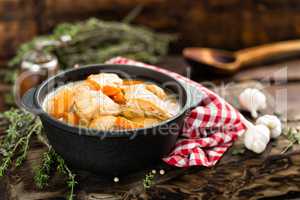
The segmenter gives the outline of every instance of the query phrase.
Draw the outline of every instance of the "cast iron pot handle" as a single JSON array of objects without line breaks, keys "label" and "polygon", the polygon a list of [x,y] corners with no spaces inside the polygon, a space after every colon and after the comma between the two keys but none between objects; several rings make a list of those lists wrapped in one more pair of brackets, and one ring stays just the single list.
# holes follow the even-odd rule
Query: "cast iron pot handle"
[{"label": "cast iron pot handle", "polygon": [[36,90],[35,86],[34,88],[29,89],[23,96],[21,102],[23,108],[32,113],[37,115],[39,113],[39,109],[37,107],[34,102],[34,98]]}]

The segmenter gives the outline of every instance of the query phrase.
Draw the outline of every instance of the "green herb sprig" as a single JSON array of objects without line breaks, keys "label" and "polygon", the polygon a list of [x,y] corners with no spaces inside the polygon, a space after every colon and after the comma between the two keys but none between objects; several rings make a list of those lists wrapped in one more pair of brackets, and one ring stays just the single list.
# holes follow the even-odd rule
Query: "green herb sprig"
[{"label": "green herb sprig", "polygon": [[1,80],[3,80],[4,83],[10,84],[14,84],[16,80],[18,75],[18,71],[17,69],[5,68],[0,70],[0,74]]},{"label": "green herb sprig", "polygon": [[146,173],[144,180],[143,178],[143,185],[145,189],[149,189],[154,183],[155,174],[151,171],[151,173],[150,171],[147,175]]},{"label": "green herb sprig", "polygon": [[75,178],[76,175],[71,172],[71,171],[65,163],[62,157],[55,153],[56,154],[57,168],[57,169],[59,173],[67,176],[67,185],[70,190],[69,194],[68,195],[68,200],[72,200],[74,196],[74,188],[76,184],[78,184]]},{"label": "green herb sprig", "polygon": [[42,162],[41,166],[37,169],[35,173],[34,180],[36,185],[39,189],[43,189],[44,187],[48,185],[48,182],[50,178],[51,167],[52,168],[55,161],[55,152],[51,149],[48,150],[48,151],[44,153],[42,158]]},{"label": "green herb sprig", "polygon": [[30,145],[30,141],[34,135],[38,137],[48,148],[48,151],[43,154],[41,167],[40,165],[35,173],[34,179],[35,183],[38,188],[42,189],[47,185],[50,178],[51,170],[55,169],[61,174],[67,177],[67,185],[69,189],[68,200],[74,199],[74,189],[77,183],[75,179],[75,176],[65,163],[62,157],[55,152],[47,142],[44,138],[42,131],[42,124],[38,117],[36,117],[30,113],[19,109],[12,109],[5,112],[0,115],[1,121],[7,121],[8,127],[6,131],[4,136],[0,140],[0,154],[2,155],[2,159],[0,163],[0,177],[4,176],[6,171],[11,168],[12,169],[15,167],[20,167],[26,158]]},{"label": "green herb sprig", "polygon": [[49,184],[48,183],[48,182],[50,178],[51,169],[55,169],[62,175],[66,176],[67,178],[67,185],[69,189],[68,200],[72,200],[74,197],[74,189],[77,183],[75,179],[76,174],[73,174],[66,164],[62,157],[59,155],[50,147],[48,151],[44,153],[41,166],[39,168],[36,172],[35,175],[34,179],[36,184],[38,188],[42,189]]},{"label": "green herb sprig", "polygon": [[0,163],[0,177],[2,177],[8,169],[13,163],[15,160],[15,167],[20,167],[26,157],[29,147],[31,137],[35,134],[40,134],[42,130],[42,125],[39,119],[35,117],[31,114],[17,109],[11,109],[11,110],[4,112],[1,116],[2,119],[6,119],[9,124],[8,128],[4,137],[1,141],[0,152],[3,157]]},{"label": "green herb sprig", "polygon": [[288,129],[287,127],[285,131],[284,129],[284,134],[285,134],[287,138],[290,142],[283,150],[281,153],[283,154],[287,152],[294,144],[300,144],[300,130],[298,128],[290,127]]}]

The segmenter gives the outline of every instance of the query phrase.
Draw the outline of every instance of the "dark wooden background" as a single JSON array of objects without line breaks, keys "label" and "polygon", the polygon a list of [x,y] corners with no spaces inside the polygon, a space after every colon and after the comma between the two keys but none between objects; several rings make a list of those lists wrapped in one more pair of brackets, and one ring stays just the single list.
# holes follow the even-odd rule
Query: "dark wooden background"
[{"label": "dark wooden background", "polygon": [[[74,21],[94,16],[104,19],[121,19],[131,10],[139,4],[143,4],[144,8],[141,14],[133,23],[147,25],[157,30],[178,33],[180,39],[174,46],[177,53],[182,47],[192,45],[206,46],[230,49],[236,49],[274,41],[298,38],[300,34],[300,0],[163,0],[0,0],[0,64],[13,55],[18,45],[36,35],[49,32],[57,23],[67,21]],[[263,155],[255,155],[248,152],[242,156],[233,156],[228,152],[219,165],[211,169],[198,168],[185,171],[178,170],[172,171],[166,170],[166,175],[159,177],[154,186],[148,191],[144,191],[141,181],[105,187],[98,182],[87,178],[82,179],[76,191],[78,199],[87,200],[119,199],[124,196],[128,199],[243,199],[299,199],[300,183],[300,156],[300,145],[296,146],[286,154],[279,154],[287,142],[285,138],[277,141],[273,141]],[[267,92],[274,94],[277,90],[282,88],[287,90],[287,105],[282,112],[288,113],[287,119],[289,126],[299,127],[300,118],[299,99],[300,78],[299,59],[296,59],[270,65],[246,69],[225,80],[239,82],[253,80],[260,80],[276,73],[274,80],[281,84],[269,84],[263,86]],[[33,163],[40,159],[42,147],[32,144],[32,148],[24,167],[0,180],[0,199],[7,199],[12,200],[23,199],[63,199],[67,190],[59,178],[44,191],[37,190],[32,183]],[[186,74],[187,65],[181,57],[168,57],[163,59],[160,65],[182,74]],[[4,104],[3,98],[10,88],[6,85],[0,84],[0,110],[7,108]],[[280,68],[287,66],[287,76],[283,73],[277,73]],[[194,75],[195,81],[204,81],[199,75]],[[211,76],[218,82],[224,80]],[[235,87],[231,90],[236,91]]]},{"label": "dark wooden background", "polygon": [[296,0],[212,0],[103,0],[0,0],[0,58],[7,58],[13,55],[17,46],[22,42],[26,41],[36,35],[49,32],[57,23],[67,21],[74,21],[94,16],[104,19],[122,19],[131,10],[138,5],[143,5],[144,9],[133,23],[142,24],[158,30],[178,33],[180,39],[175,45],[177,51],[181,49],[183,46],[194,45],[216,47],[228,49],[236,49],[274,41],[298,38],[300,35],[300,2]]}]

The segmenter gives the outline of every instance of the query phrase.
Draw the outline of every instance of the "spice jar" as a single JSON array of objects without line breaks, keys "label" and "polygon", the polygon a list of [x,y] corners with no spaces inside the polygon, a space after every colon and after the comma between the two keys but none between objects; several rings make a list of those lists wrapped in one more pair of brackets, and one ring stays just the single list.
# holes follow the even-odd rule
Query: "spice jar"
[{"label": "spice jar", "polygon": [[38,85],[44,80],[45,80],[51,76],[55,75],[58,72],[59,66],[56,56],[44,51],[42,47],[42,46],[36,48],[36,50],[28,52],[24,57],[22,62],[21,64],[21,68],[19,76],[17,82],[18,87],[19,85],[18,94],[19,94],[21,98],[25,92],[29,89]]}]

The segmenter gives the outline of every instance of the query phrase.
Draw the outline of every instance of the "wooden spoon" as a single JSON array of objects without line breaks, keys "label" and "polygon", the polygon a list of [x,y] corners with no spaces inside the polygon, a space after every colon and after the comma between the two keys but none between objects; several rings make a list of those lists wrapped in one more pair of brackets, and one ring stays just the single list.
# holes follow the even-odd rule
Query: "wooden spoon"
[{"label": "wooden spoon", "polygon": [[[205,48],[186,48],[182,51],[184,56],[188,61],[192,61],[192,65],[196,68],[202,67],[198,65],[194,66],[196,62],[196,64],[200,64],[204,67],[209,67],[209,69],[219,73],[231,74],[236,72],[242,68],[248,66],[256,65],[260,63],[272,62],[273,61],[297,55],[300,55],[300,40],[292,40],[288,41],[280,42],[269,44],[248,48],[233,52],[215,49]],[[199,69],[195,69],[198,71]]]}]

